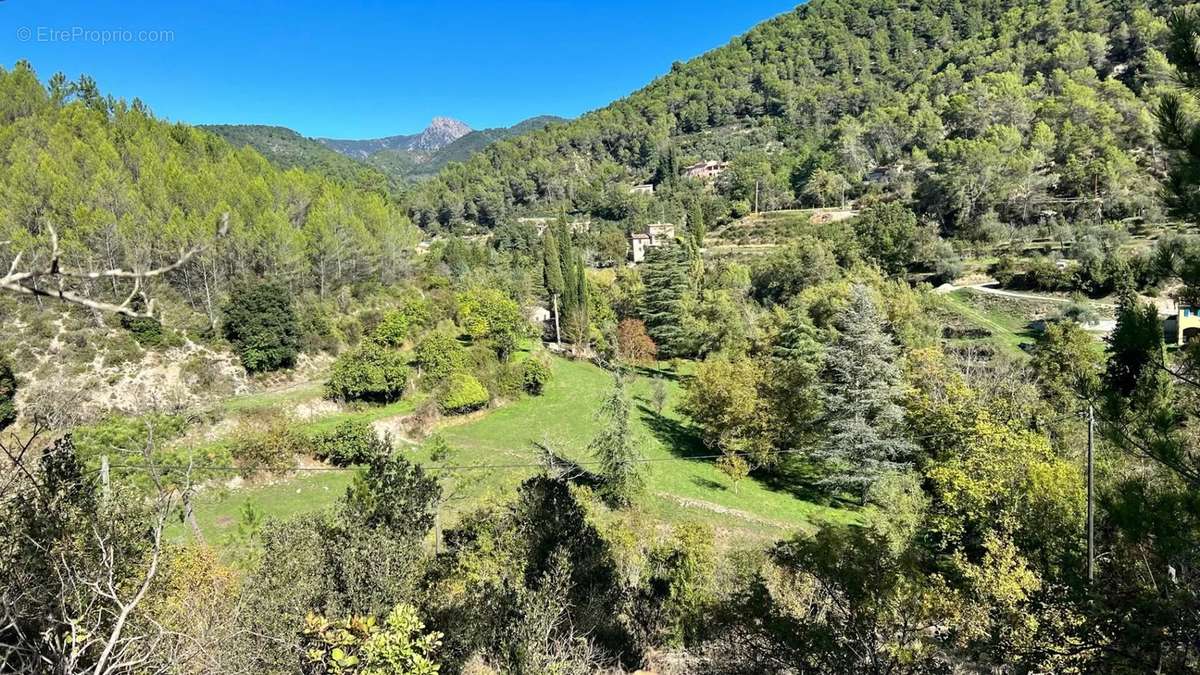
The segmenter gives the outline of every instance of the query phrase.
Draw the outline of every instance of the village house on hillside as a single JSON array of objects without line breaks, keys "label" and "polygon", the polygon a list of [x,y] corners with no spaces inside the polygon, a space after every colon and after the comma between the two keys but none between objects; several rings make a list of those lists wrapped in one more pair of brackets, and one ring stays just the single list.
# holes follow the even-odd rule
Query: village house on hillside
[{"label": "village house on hillside", "polygon": [[713,179],[722,174],[728,166],[727,162],[712,160],[702,161],[684,168],[682,173],[685,177],[698,179],[709,180]]},{"label": "village house on hillside", "polygon": [[632,194],[653,194],[655,190],[653,183],[644,183],[642,184],[634,185],[628,190]]},{"label": "village house on hillside", "polygon": [[646,233],[635,233],[630,236],[633,263],[637,264],[644,260],[647,249],[668,244],[674,240],[676,231],[676,225],[669,223],[654,223],[647,225]]}]

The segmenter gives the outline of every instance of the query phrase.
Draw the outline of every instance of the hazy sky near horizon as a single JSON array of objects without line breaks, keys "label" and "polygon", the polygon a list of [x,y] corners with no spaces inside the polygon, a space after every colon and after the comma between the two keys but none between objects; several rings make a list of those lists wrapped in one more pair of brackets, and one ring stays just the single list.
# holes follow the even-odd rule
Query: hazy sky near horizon
[{"label": "hazy sky near horizon", "polygon": [[572,117],[622,97],[668,71],[673,62],[686,60],[724,44],[759,22],[795,8],[797,0],[552,1],[372,2],[322,3],[300,0],[292,2],[111,2],[104,0],[0,0],[0,63],[7,69],[17,60],[28,59],[43,80],[60,71],[72,79],[88,73],[104,92],[123,98],[142,98],[158,116],[190,123],[252,123],[285,125],[311,137],[366,138],[419,131],[435,115],[459,118],[475,128],[506,126],[540,113]]}]

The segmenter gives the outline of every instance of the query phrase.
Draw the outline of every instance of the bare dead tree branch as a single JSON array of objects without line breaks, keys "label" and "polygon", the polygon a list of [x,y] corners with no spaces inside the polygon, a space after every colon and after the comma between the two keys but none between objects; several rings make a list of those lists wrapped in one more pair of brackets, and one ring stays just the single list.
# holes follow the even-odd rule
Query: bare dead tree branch
[{"label": "bare dead tree branch", "polygon": [[[50,237],[51,250],[46,266],[33,269],[22,269],[23,251],[15,255],[5,276],[0,277],[0,290],[29,296],[51,298],[105,312],[118,314],[134,318],[150,318],[154,316],[154,300],[148,297],[144,289],[145,282],[179,269],[209,248],[213,242],[226,236],[229,228],[229,214],[225,213],[220,218],[214,239],[181,251],[174,261],[157,268],[146,270],[129,270],[118,268],[94,271],[76,270],[63,265],[58,233],[53,224],[47,227]],[[100,300],[67,288],[67,280],[89,281],[99,279],[132,281],[131,291],[120,304]],[[46,281],[52,288],[46,288],[39,284]],[[141,299],[141,308],[134,302]]]}]

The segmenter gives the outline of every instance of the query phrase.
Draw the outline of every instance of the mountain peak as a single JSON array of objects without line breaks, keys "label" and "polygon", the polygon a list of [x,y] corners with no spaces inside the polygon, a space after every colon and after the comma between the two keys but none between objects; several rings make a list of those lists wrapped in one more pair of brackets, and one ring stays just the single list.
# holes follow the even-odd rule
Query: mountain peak
[{"label": "mountain peak", "polygon": [[433,118],[430,124],[419,134],[409,142],[408,149],[419,151],[435,151],[470,133],[472,129],[466,124],[453,118],[439,116]]}]

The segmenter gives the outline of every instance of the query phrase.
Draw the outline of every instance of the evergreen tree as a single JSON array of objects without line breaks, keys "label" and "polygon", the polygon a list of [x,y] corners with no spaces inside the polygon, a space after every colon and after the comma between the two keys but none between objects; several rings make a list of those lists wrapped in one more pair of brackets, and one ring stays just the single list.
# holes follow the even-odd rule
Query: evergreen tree
[{"label": "evergreen tree", "polygon": [[687,299],[691,291],[689,276],[689,264],[685,251],[679,246],[664,246],[648,249],[642,275],[645,287],[643,306],[643,318],[649,335],[659,349],[660,358],[671,358],[686,354],[686,333],[683,323]]},{"label": "evergreen tree", "polygon": [[14,374],[6,358],[0,357],[0,431],[12,424],[16,418],[16,410],[15,401],[17,389],[17,382]]},{"label": "evergreen tree", "polygon": [[699,200],[693,202],[687,217],[687,227],[688,235],[696,248],[703,248],[704,239],[706,235],[706,228],[703,211]]},{"label": "evergreen tree", "polygon": [[901,374],[895,362],[897,349],[891,338],[883,329],[883,320],[865,286],[857,285],[853,288],[851,304],[836,321],[840,336],[827,352],[824,366],[825,400],[828,428],[827,440],[816,451],[816,456],[827,463],[832,471],[826,482],[842,488],[856,490],[864,502],[871,486],[885,474],[903,469],[914,447],[896,434],[904,412],[897,403],[901,395]]},{"label": "evergreen tree", "polygon": [[554,296],[560,296],[560,303],[564,287],[564,282],[558,240],[552,228],[546,228],[543,239],[543,264],[544,282],[548,301],[553,301]]},{"label": "evergreen tree", "polygon": [[299,348],[299,327],[288,290],[279,283],[268,282],[243,284],[238,286],[231,292],[229,301],[224,308],[224,336],[236,348],[244,368],[250,372],[266,372],[290,367],[294,364]]},{"label": "evergreen tree", "polygon": [[643,482],[638,462],[641,456],[634,443],[630,421],[631,406],[623,375],[615,371],[612,389],[602,404],[598,414],[603,423],[601,430],[591,442],[589,448],[599,463],[605,497],[613,504],[621,506],[628,505],[635,494],[641,489]]},{"label": "evergreen tree", "polygon": [[1194,223],[1200,221],[1200,126],[1189,112],[1183,96],[1190,98],[1194,103],[1200,96],[1200,26],[1200,17],[1195,10],[1178,10],[1170,17],[1166,55],[1176,69],[1184,94],[1170,92],[1163,95],[1157,113],[1159,124],[1158,137],[1168,156],[1168,174],[1162,190],[1163,200],[1171,214]]}]

